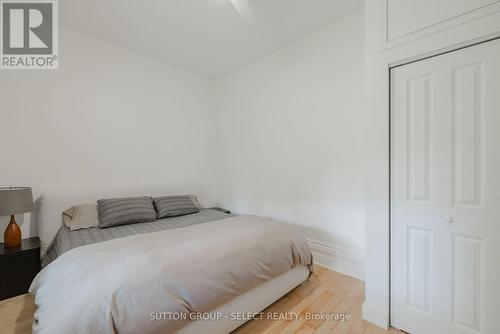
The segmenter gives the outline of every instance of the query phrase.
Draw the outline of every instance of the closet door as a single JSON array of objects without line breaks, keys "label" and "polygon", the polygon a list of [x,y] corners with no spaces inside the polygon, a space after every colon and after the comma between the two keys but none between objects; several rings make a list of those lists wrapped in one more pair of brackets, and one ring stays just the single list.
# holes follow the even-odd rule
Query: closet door
[{"label": "closet door", "polygon": [[500,333],[500,215],[500,41],[493,41],[396,68],[391,71],[391,320],[393,326],[415,334],[442,333]]},{"label": "closet door", "polygon": [[440,68],[436,61],[419,62],[392,70],[391,141],[391,286],[391,325],[412,333],[440,333],[441,327],[443,256],[444,251],[442,242],[443,228],[442,220],[445,195],[441,180],[445,177],[444,166],[448,163],[442,156],[445,149],[446,128],[443,123],[443,108],[446,100],[437,91],[445,85],[438,72]]}]

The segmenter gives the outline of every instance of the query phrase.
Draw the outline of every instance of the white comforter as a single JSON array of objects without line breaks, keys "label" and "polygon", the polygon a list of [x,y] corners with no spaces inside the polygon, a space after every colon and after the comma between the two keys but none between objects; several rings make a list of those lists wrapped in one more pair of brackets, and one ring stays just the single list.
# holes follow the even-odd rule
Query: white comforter
[{"label": "white comforter", "polygon": [[185,325],[190,320],[152,319],[151,312],[188,315],[197,312],[209,312],[263,282],[286,272],[299,264],[312,266],[312,257],[305,240],[288,225],[271,220],[252,216],[240,216],[214,222],[177,229],[131,236],[76,248],[64,254],[42,270],[32,283],[30,291],[35,297],[36,309],[33,333],[172,333]]}]

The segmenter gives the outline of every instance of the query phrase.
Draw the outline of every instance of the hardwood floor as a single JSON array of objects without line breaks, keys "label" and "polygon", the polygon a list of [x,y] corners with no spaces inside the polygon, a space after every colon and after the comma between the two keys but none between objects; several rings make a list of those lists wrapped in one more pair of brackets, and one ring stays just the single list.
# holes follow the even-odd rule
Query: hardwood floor
[{"label": "hardwood floor", "polygon": [[[249,321],[233,332],[235,334],[262,333],[269,334],[294,333],[307,334],[311,333],[318,334],[328,333],[337,334],[360,334],[405,333],[393,328],[386,330],[371,324],[361,319],[361,309],[364,298],[364,282],[356,279],[316,265],[314,273],[310,279],[303,283],[270,306],[264,312],[263,319]],[[335,320],[305,319],[312,316],[332,316],[333,314],[350,316],[349,320]],[[293,319],[270,319],[277,313],[291,314]]]},{"label": "hardwood floor", "polygon": [[[364,283],[356,279],[327,269],[319,266],[315,266],[315,272],[311,278],[277,301],[265,310],[262,319],[250,321],[234,331],[235,334],[259,333],[275,334],[280,333],[320,334],[324,333],[343,334],[361,334],[404,333],[394,329],[384,330],[361,319],[361,306],[364,299]],[[2,334],[26,334],[31,333],[32,316],[35,309],[32,296],[27,294],[0,302],[0,325]],[[333,314],[350,316],[349,320],[324,320],[315,317],[333,317]]]},{"label": "hardwood floor", "polygon": [[1,328],[0,332],[3,334],[23,334],[31,333],[33,314],[35,310],[35,306],[33,301],[33,297],[29,294],[24,294],[16,297],[1,301],[0,302],[0,324]]}]

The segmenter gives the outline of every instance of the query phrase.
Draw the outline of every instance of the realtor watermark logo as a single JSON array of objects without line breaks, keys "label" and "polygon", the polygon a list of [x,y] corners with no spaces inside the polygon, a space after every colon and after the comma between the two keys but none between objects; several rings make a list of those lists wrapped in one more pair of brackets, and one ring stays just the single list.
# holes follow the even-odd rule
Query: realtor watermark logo
[{"label": "realtor watermark logo", "polygon": [[58,23],[57,0],[30,0],[26,1],[0,0],[1,33],[0,54],[0,69],[58,69]]}]

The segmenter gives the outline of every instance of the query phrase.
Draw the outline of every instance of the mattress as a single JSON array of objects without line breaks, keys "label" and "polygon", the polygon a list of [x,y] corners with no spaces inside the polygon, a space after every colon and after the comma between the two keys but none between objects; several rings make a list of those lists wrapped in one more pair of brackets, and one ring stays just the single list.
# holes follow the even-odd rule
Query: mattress
[{"label": "mattress", "polygon": [[42,267],[44,267],[61,255],[68,251],[77,247],[138,234],[154,232],[178,228],[220,220],[226,218],[233,216],[216,210],[208,209],[203,209],[197,213],[188,215],[158,220],[153,222],[133,224],[107,228],[94,228],[72,231],[64,225],[61,226],[57,233],[55,238],[42,259]]}]

